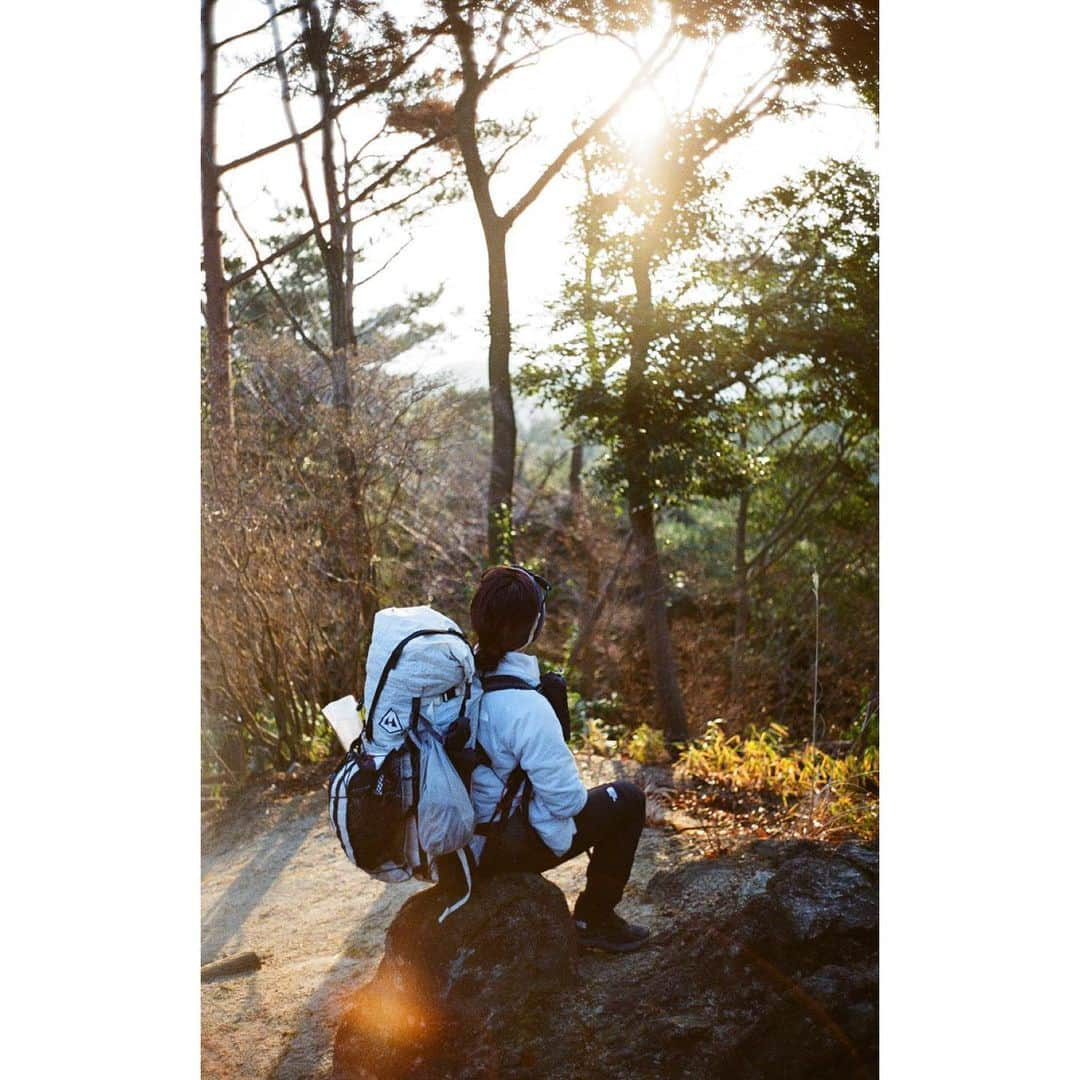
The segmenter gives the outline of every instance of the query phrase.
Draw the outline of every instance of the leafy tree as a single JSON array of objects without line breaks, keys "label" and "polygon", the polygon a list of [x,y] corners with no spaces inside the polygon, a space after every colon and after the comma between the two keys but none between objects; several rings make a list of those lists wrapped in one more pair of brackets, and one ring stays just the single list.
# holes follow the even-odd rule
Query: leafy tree
[{"label": "leafy tree", "polygon": [[732,297],[727,316],[742,338],[741,350],[755,364],[744,380],[744,423],[739,432],[740,447],[759,461],[756,481],[739,492],[735,525],[734,570],[735,627],[732,650],[732,685],[739,686],[741,653],[750,618],[751,587],[802,540],[817,520],[853,506],[853,493],[861,492],[861,502],[876,501],[876,433],[878,410],[878,237],[877,178],[854,163],[831,162],[755,200],[749,209],[758,229],[739,244],[741,252],[709,265],[708,272]]},{"label": "leafy tree", "polygon": [[[327,275],[332,334],[340,341],[329,361],[338,373],[340,408],[348,398],[344,382],[348,374],[340,351],[348,346],[351,334],[353,207],[389,183],[420,148],[413,147],[397,163],[381,162],[368,169],[358,169],[356,158],[348,155],[338,125],[343,112],[377,96],[403,77],[432,39],[409,51],[406,34],[393,15],[364,0],[332,0],[328,5],[306,0],[279,8],[275,0],[266,0],[268,15],[263,22],[218,41],[213,30],[216,0],[202,0],[201,31],[203,46],[201,160],[202,228],[205,287],[207,413],[214,447],[234,443],[229,299],[234,288],[291,252],[287,249],[255,254],[254,264],[226,277],[219,220],[221,197],[236,212],[223,182],[228,173],[291,146],[297,151],[302,188],[312,225],[306,235],[314,237]],[[289,133],[286,138],[258,148],[227,162],[219,162],[216,143],[218,114],[223,101],[245,79],[267,73],[280,78]],[[269,32],[274,50],[260,54],[219,90],[219,69],[229,62],[229,47]],[[290,101],[295,91],[310,92],[320,103],[319,123],[301,132],[294,124]],[[305,141],[318,135],[326,216],[316,211],[314,186],[306,168]],[[294,15],[300,20],[299,33],[283,44],[282,27]],[[340,163],[336,141],[341,139]]]},{"label": "leafy tree", "polygon": [[[656,694],[658,719],[672,740],[684,740],[688,734],[666,614],[666,590],[656,542],[656,513],[664,508],[706,494],[724,498],[742,482],[746,467],[731,438],[735,421],[724,401],[742,372],[731,368],[727,329],[714,320],[712,297],[694,298],[694,261],[686,256],[716,235],[715,180],[698,170],[671,180],[702,131],[692,123],[669,128],[663,148],[648,163],[640,163],[614,139],[605,140],[586,161],[590,193],[577,214],[576,231],[586,247],[587,284],[567,286],[556,329],[564,335],[554,349],[557,362],[523,369],[520,386],[553,402],[581,439],[602,444],[607,452],[598,470],[599,479],[626,501],[638,561],[643,625]],[[669,273],[664,293],[653,290],[653,275],[658,265]]]},{"label": "leafy tree", "polygon": [[[834,302],[827,288],[848,289],[843,264],[821,267],[806,256],[823,248],[811,229],[790,237],[785,248],[795,266],[779,289],[764,293],[758,279],[781,264],[763,250],[741,270],[729,254],[734,227],[719,216],[716,192],[721,177],[703,167],[712,153],[763,115],[784,108],[774,77],[750,89],[734,110],[722,116],[709,109],[670,126],[656,155],[644,164],[610,138],[586,158],[587,197],[577,215],[576,234],[585,251],[584,284],[568,284],[558,327],[566,336],[555,348],[558,363],[525,369],[521,386],[552,401],[583,438],[602,443],[608,452],[598,476],[625,499],[638,557],[643,625],[655,688],[658,718],[672,740],[686,739],[687,726],[667,620],[665,582],[656,541],[656,513],[699,497],[726,498],[747,487],[762,474],[764,459],[754,451],[746,432],[751,393],[776,376],[785,347],[805,369],[797,378],[802,396],[823,408],[835,397],[874,398],[865,363],[877,346],[866,338],[867,323]],[[774,211],[790,205],[795,194],[782,190],[772,194]],[[824,202],[840,200],[841,182],[824,191]],[[805,351],[810,335],[818,335],[809,356]],[[821,311],[836,313],[823,326]]]},{"label": "leafy tree", "polygon": [[683,25],[688,33],[732,33],[751,25],[761,29],[775,41],[783,54],[784,78],[789,83],[839,85],[850,84],[876,113],[878,106],[878,70],[879,8],[877,0],[671,0],[672,16]]}]

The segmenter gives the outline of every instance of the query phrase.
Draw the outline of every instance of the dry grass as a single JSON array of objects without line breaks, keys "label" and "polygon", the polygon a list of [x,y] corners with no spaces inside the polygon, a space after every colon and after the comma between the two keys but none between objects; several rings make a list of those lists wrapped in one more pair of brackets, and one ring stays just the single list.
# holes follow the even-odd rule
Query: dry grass
[{"label": "dry grass", "polygon": [[809,744],[791,744],[785,727],[774,723],[762,732],[751,729],[744,735],[726,734],[720,721],[712,723],[703,738],[688,747],[676,764],[676,777],[688,785],[672,799],[673,804],[702,820],[700,828],[718,843],[740,838],[803,837],[824,840],[858,839],[868,843],[876,841],[878,830],[879,753],[875,746],[835,756]]}]

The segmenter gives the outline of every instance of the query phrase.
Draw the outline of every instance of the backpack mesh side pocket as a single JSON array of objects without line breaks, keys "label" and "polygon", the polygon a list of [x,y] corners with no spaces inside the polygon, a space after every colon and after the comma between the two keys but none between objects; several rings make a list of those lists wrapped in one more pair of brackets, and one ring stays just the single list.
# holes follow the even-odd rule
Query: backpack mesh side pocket
[{"label": "backpack mesh side pocket", "polygon": [[332,776],[329,785],[329,812],[332,825],[346,854],[355,865],[385,881],[406,881],[413,875],[408,856],[410,818],[414,808],[413,771],[410,752],[404,748],[390,754],[377,766],[374,758],[354,747]]}]

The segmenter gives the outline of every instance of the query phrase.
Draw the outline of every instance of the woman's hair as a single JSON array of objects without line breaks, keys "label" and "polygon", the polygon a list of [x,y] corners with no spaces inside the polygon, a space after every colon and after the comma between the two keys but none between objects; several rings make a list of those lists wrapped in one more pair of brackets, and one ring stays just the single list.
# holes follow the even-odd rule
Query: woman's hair
[{"label": "woman's hair", "polygon": [[543,591],[525,570],[508,566],[494,566],[485,571],[471,603],[470,619],[479,644],[476,654],[476,668],[481,672],[493,670],[506,653],[522,648],[530,642],[538,631],[543,610]]}]

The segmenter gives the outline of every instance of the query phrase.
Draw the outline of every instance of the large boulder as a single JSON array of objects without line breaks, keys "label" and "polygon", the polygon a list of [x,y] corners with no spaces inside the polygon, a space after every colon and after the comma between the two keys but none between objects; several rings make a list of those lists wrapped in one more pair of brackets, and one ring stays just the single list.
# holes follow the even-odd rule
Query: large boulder
[{"label": "large boulder", "polygon": [[449,901],[439,888],[421,891],[406,902],[388,930],[384,957],[373,979],[357,991],[343,1014],[334,1042],[334,1080],[368,1077],[470,1077],[545,1073],[552,1040],[558,1043],[556,1058],[577,1053],[581,1037],[562,1029],[570,1020],[562,1005],[564,992],[575,985],[577,976],[577,938],[564,895],[556,886],[535,874],[505,874],[476,883],[472,899],[440,924],[436,920]]},{"label": "large boulder", "polygon": [[[606,1022],[599,1028],[596,1056],[603,1061],[602,1074],[640,1077],[722,1076],[727,1080],[854,1078],[876,1076],[878,1051],[877,852],[853,843],[836,847],[802,841],[754,843],[735,856],[693,863],[655,875],[646,892],[670,926],[656,943],[657,955],[634,978],[631,992],[615,984],[596,1001]],[[640,1037],[613,1036],[611,1032],[641,1032]]]}]

